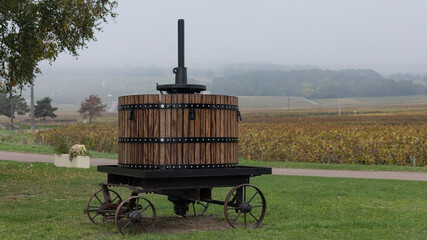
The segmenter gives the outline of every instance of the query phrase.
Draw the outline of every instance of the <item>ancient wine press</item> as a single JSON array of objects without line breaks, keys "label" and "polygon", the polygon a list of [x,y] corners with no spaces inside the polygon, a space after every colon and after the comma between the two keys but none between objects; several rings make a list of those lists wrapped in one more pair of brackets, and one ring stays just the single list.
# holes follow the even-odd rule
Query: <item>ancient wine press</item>
[{"label": "ancient wine press", "polygon": [[[271,168],[240,166],[238,162],[238,123],[241,119],[237,97],[220,95],[201,94],[207,86],[187,83],[187,71],[184,60],[184,20],[180,19],[178,23],[178,67],[174,68],[175,84],[158,85],[157,89],[161,94],[150,94],[123,96],[119,97],[118,116],[118,165],[99,166],[98,171],[108,173],[107,183],[99,183],[101,189],[93,194],[89,199],[85,211],[92,222],[99,223],[112,219],[120,233],[145,231],[149,231],[155,226],[156,212],[154,205],[145,197],[139,195],[142,193],[152,193],[166,195],[173,204],[175,213],[184,217],[189,211],[198,216],[206,212],[209,204],[224,205],[224,217],[231,227],[258,227],[263,220],[266,210],[266,201],[260,189],[249,183],[251,177],[271,173]],[[212,190],[218,187],[232,187],[223,200],[212,200]],[[125,187],[131,189],[131,195],[124,200],[113,187]]]}]

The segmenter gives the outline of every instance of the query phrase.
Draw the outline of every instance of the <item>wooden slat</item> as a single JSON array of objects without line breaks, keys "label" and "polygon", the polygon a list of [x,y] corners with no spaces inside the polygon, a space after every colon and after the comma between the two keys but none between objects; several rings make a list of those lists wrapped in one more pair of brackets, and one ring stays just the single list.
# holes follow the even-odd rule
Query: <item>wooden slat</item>
[{"label": "wooden slat", "polygon": [[[176,109],[170,110],[171,112],[171,122],[170,137],[178,137],[177,134],[177,118],[178,110]],[[170,164],[176,165],[177,163],[178,165],[177,156],[177,144],[170,144]],[[178,95],[176,94],[172,94],[171,97],[171,102],[172,104],[176,104],[178,99]]]},{"label": "wooden slat", "polygon": [[[195,109],[195,119],[191,121],[195,122],[194,123],[194,135],[195,137],[199,137],[201,136],[201,132],[200,125],[202,119],[201,118],[201,109]],[[195,150],[194,151],[194,164],[201,164],[200,152],[201,150],[201,143],[195,143],[194,146]],[[196,104],[196,105],[201,103],[201,96],[200,94],[197,94],[193,95],[193,103]]]},{"label": "wooden slat", "polygon": [[[148,112],[149,118],[149,127],[148,125],[149,131],[149,137],[154,137],[155,131],[154,133],[154,129],[155,121],[159,121],[155,117],[157,109],[149,109],[149,114]],[[148,152],[149,150],[149,158],[148,162],[152,164],[155,164],[154,152],[155,144],[153,143],[149,143]],[[148,95],[148,102],[151,104],[153,104],[155,100],[155,95],[151,95]]]},{"label": "wooden slat", "polygon": [[[195,164],[195,144],[193,143],[189,143],[186,145],[189,145],[188,149],[189,153],[188,152],[189,156],[188,160],[190,162],[187,164]],[[190,138],[193,137],[195,137],[195,120],[189,120],[189,123],[188,130],[189,134],[188,134]],[[189,102],[190,104],[195,103],[195,95],[193,94],[189,94]],[[189,115],[185,115],[183,119],[187,118],[189,119]]]},{"label": "wooden slat", "polygon": [[[235,137],[239,137],[238,126],[237,116],[237,112],[236,111],[235,116],[236,121],[235,124],[234,133]],[[234,160],[237,164],[238,160],[238,143],[234,143],[235,147],[233,148],[235,149],[234,156]],[[234,105],[238,106],[238,99],[239,98],[235,97]]]},{"label": "wooden slat", "polygon": [[[127,118],[128,117],[124,116],[124,124],[125,132],[124,137],[129,137],[129,127],[128,123]],[[126,164],[129,164],[129,157],[128,155],[129,153],[128,148],[129,150],[129,145],[125,144],[124,147],[125,159],[124,159]],[[127,95],[124,99],[124,103],[127,104],[128,104],[128,97]]]},{"label": "wooden slat", "polygon": [[[143,123],[143,138],[148,138],[150,133],[149,132],[149,110],[142,110],[143,112],[143,118],[141,122]],[[149,145],[147,144],[143,144],[143,156],[141,156],[142,162],[144,164],[148,164],[149,162]],[[143,98],[143,103],[145,104],[149,102],[149,98],[148,95],[144,95]]]},{"label": "wooden slat", "polygon": [[[164,138],[166,135],[166,111],[167,110],[163,109],[158,110],[160,111],[160,138]],[[166,154],[166,145],[164,144],[160,144],[160,159],[159,164],[161,165],[165,164]],[[166,95],[163,95],[163,94],[161,95],[160,104],[166,104]]]},{"label": "wooden slat", "polygon": [[[182,118],[183,120],[183,137],[189,137],[189,111],[188,109],[184,109]],[[185,165],[189,164],[189,144],[183,144],[183,165]],[[189,103],[189,94],[183,94],[184,102],[185,103]]]},{"label": "wooden slat", "polygon": [[[232,129],[231,133],[231,137],[235,138],[235,130],[237,123],[237,111],[232,111],[231,114],[231,125]],[[236,163],[235,153],[236,151],[236,143],[232,143],[232,152],[231,150],[232,158],[232,163]],[[232,97],[232,105],[235,105],[235,97]]]},{"label": "wooden slat", "polygon": [[[137,126],[137,136],[138,138],[142,138],[143,136],[143,129],[144,131],[143,122],[143,110],[137,110],[135,114],[135,118]],[[137,150],[138,148],[136,159],[137,164],[144,164],[143,159],[143,154],[144,156],[143,149],[143,145],[141,144],[137,144]],[[138,99],[137,104],[142,104],[144,99],[143,95],[138,95]]]},{"label": "wooden slat", "polygon": [[[225,111],[227,110],[220,110],[221,112],[221,137],[226,137],[226,133],[225,116]],[[226,163],[227,161],[225,153],[225,143],[221,143],[221,163]],[[225,104],[225,96],[221,96],[221,104]]]},{"label": "wooden slat", "polygon": [[[135,162],[135,143],[131,143],[130,146],[129,150],[128,148],[129,154],[129,159],[130,164],[134,164]],[[131,137],[135,134],[136,128],[135,120],[131,120],[128,118],[127,120],[129,124],[129,131],[130,129],[129,137]],[[132,104],[134,103],[135,99],[134,95],[130,95],[132,96],[129,96],[129,103]],[[129,111],[128,112],[129,114]]]},{"label": "wooden slat", "polygon": [[[160,112],[157,108],[156,110],[155,108],[153,116],[154,122],[154,133],[153,137],[158,138],[160,137],[160,120],[159,122],[160,116]],[[152,164],[159,164],[160,162],[160,147],[158,143],[153,143],[153,159],[151,160]],[[156,104],[160,102],[158,94],[154,94],[152,98],[153,100],[153,104]]]},{"label": "wooden slat", "polygon": [[[165,110],[165,137],[171,137],[171,126],[172,128],[171,117],[172,111],[170,108]],[[165,157],[164,164],[171,164],[171,144],[169,143],[167,144],[163,144],[161,145],[165,145]],[[166,94],[165,97],[165,104],[170,104],[171,102],[171,96],[170,94]]]},{"label": "wooden slat", "polygon": [[[216,125],[215,129],[215,133],[214,137],[221,137],[221,114],[220,110],[214,110],[215,112],[215,125]],[[215,156],[214,163],[221,163],[222,160],[221,155],[221,151],[220,147],[221,147],[220,143],[214,143],[215,147]],[[218,95],[216,95],[214,104],[220,104],[221,100],[221,97]]]},{"label": "wooden slat", "polygon": [[[177,132],[176,130],[177,137],[183,137],[183,118],[184,112],[182,109],[178,109],[176,110],[177,118],[176,126]],[[178,164],[183,164],[183,144],[176,144],[177,165]],[[183,94],[178,94],[177,97],[177,103],[183,103],[184,101],[184,99]]]},{"label": "wooden slat", "polygon": [[[217,137],[216,132],[216,127],[217,129],[216,123],[216,119],[217,115],[216,110],[211,110],[211,124],[210,122],[211,130],[211,137]],[[211,143],[211,159],[210,157],[211,164],[213,164],[217,162],[216,159],[216,148],[217,144],[215,143]],[[211,95],[211,99],[210,100],[211,104],[215,104],[216,100],[216,95]]]},{"label": "wooden slat", "polygon": [[[230,117],[230,112],[231,111],[227,110],[225,112],[225,133],[226,137],[230,137],[230,124],[231,126]],[[231,163],[231,156],[230,152],[231,150],[231,146],[230,148],[231,143],[226,143],[225,146],[225,160],[227,164],[230,163]],[[231,105],[230,104],[230,98],[229,96],[225,96],[225,104]]]},{"label": "wooden slat", "polygon": [[[123,128],[123,121],[122,119],[123,111],[119,111],[118,114],[118,138],[124,137],[123,136],[122,130]],[[122,150],[123,144],[119,143],[118,143],[118,163],[123,163],[123,148]],[[118,100],[118,105],[122,105],[123,103],[122,97],[119,97]]]},{"label": "wooden slat", "polygon": [[[206,137],[210,137],[211,135],[211,110],[205,110],[205,122],[204,120],[205,128],[205,135]],[[210,143],[206,143],[205,152],[205,164],[211,164],[211,145]],[[204,95],[204,103],[206,104],[210,104],[211,96],[212,95]]]},{"label": "wooden slat", "polygon": [[[200,126],[200,137],[206,137],[206,125],[205,127],[206,115],[207,109],[200,109],[200,122],[199,120]],[[202,164],[206,164],[206,143],[200,143],[200,158],[199,163]],[[206,95],[205,94],[201,94],[203,95],[200,95],[200,102],[201,104],[205,104],[206,99]]]}]

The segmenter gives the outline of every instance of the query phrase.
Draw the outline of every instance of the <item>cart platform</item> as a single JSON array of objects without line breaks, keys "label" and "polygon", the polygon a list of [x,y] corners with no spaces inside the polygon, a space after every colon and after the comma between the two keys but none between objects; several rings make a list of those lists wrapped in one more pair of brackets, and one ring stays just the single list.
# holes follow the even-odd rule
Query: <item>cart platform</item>
[{"label": "cart platform", "polygon": [[266,174],[271,174],[271,168],[263,167],[241,166],[226,168],[189,169],[170,170],[147,170],[127,168],[118,167],[117,165],[98,165],[98,171],[101,172],[108,173],[108,183],[113,184],[128,185],[136,187],[142,187],[145,192],[156,192],[162,190],[203,188],[224,187],[229,187],[247,183],[249,183],[249,178],[255,176]]}]

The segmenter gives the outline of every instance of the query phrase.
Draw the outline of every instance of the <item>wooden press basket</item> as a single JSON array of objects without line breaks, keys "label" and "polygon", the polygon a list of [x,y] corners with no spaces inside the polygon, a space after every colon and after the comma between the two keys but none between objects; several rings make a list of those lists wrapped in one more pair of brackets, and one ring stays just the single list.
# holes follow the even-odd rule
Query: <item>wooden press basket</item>
[{"label": "wooden press basket", "polygon": [[238,115],[238,98],[233,96],[194,94],[154,94],[123,96],[119,98],[119,104],[118,161],[118,166],[123,167],[149,169],[189,169],[225,167],[231,167],[238,164]]}]

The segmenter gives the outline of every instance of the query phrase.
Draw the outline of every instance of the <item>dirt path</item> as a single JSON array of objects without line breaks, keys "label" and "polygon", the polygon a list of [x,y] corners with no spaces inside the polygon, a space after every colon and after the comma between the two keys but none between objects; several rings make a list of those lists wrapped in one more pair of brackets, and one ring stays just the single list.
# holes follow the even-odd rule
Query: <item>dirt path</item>
[{"label": "dirt path", "polygon": [[[419,172],[403,172],[381,171],[360,171],[338,170],[303,169],[274,168],[273,169],[273,174],[278,175],[312,176],[327,177],[357,178],[382,179],[410,180],[423,181],[427,181],[427,173]],[[8,160],[24,162],[48,162],[53,163],[54,159],[53,155],[40,154],[22,153],[0,151],[0,160]],[[91,166],[106,165],[113,165],[117,164],[117,160],[111,159],[95,158],[91,158]]]}]

